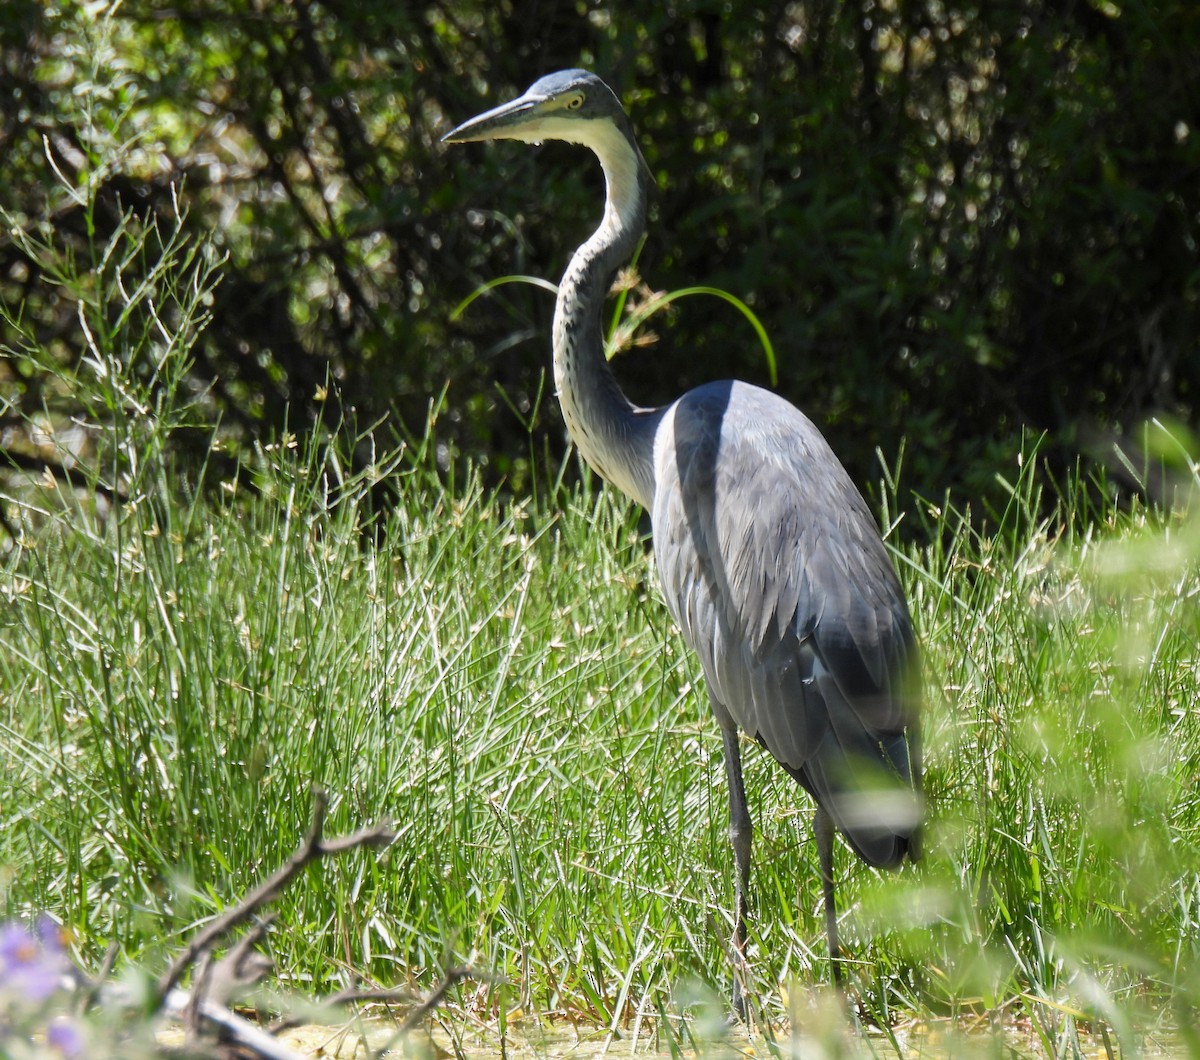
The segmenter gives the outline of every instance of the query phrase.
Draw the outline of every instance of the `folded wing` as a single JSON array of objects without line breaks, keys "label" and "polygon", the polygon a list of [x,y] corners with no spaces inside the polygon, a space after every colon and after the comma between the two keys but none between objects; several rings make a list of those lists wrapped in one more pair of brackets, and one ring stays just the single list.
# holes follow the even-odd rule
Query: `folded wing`
[{"label": "folded wing", "polygon": [[757,739],[825,807],[857,853],[872,865],[889,866],[917,853],[920,765],[916,733],[919,663],[910,618],[896,574],[866,504],[816,427],[794,407],[771,393],[742,383],[718,383],[692,391],[671,408],[659,433],[653,518],[656,560],[668,606],[702,665],[717,711]]}]

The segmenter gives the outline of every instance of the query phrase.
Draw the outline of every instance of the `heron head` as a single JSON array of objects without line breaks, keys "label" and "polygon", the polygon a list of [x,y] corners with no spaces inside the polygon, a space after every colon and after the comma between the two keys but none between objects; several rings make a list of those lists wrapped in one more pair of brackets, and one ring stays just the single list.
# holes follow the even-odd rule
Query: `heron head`
[{"label": "heron head", "polygon": [[587,144],[592,142],[596,123],[615,125],[632,140],[632,131],[619,101],[610,88],[596,75],[584,70],[572,69],[551,74],[539,79],[521,96],[468,120],[444,136],[442,142],[455,143],[501,139],[513,139],[529,143],[556,140]]}]

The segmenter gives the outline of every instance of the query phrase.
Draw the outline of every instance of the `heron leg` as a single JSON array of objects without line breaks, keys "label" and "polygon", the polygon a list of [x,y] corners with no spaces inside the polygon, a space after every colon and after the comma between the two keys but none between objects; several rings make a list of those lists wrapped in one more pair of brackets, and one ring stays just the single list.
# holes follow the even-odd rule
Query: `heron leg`
[{"label": "heron leg", "polygon": [[745,957],[747,934],[746,923],[753,826],[749,812],[744,787],[738,733],[736,727],[722,725],[722,737],[730,803],[730,821],[729,834],[735,861],[735,925],[732,943],[733,973],[731,1001],[735,1016],[744,1021],[746,1016],[747,967]]},{"label": "heron leg", "polygon": [[818,806],[813,823],[814,833],[817,843],[824,903],[824,909],[832,978],[834,985],[840,987],[842,982],[841,954],[838,939],[833,868],[833,851],[834,829],[832,818],[823,807]]}]

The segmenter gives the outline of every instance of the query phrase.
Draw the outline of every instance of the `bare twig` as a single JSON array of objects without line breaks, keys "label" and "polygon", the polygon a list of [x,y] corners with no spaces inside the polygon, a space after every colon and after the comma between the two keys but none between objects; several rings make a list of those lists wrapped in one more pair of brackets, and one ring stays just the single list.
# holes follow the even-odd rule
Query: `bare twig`
[{"label": "bare twig", "polygon": [[434,990],[427,999],[410,1011],[400,1026],[373,1055],[378,1056],[385,1056],[404,1038],[421,1023],[424,1018],[439,1004],[451,986],[470,975],[470,969],[461,966],[448,972],[446,978]]},{"label": "bare twig", "polygon": [[164,999],[163,1008],[167,1014],[179,1019],[186,1019],[185,1012],[194,1006],[197,1016],[202,1023],[211,1024],[228,1040],[235,1042],[253,1056],[267,1060],[303,1060],[302,1056],[274,1038],[269,1032],[238,1016],[224,1006],[202,997],[197,1003],[188,992],[173,988]]},{"label": "bare twig", "polygon": [[265,955],[257,952],[254,948],[264,937],[274,917],[270,917],[258,923],[241,937],[228,953],[213,965],[207,992],[210,998],[220,1004],[228,1003],[244,993],[263,979],[273,967],[273,962]]},{"label": "bare twig", "polygon": [[345,836],[323,841],[322,835],[329,798],[323,790],[315,787],[312,822],[302,843],[287,861],[270,876],[255,887],[235,906],[213,920],[195,935],[159,978],[155,990],[160,1006],[187,969],[221,937],[252,916],[262,906],[276,900],[297,875],[312,862],[324,856],[339,854],[360,846],[383,846],[395,837],[388,824],[380,823]]},{"label": "bare twig", "polygon": [[397,1030],[373,1055],[378,1056],[386,1055],[398,1042],[411,1032],[435,1009],[439,1006],[449,989],[466,978],[491,982],[499,982],[504,980],[492,973],[467,966],[458,966],[448,971],[443,980],[421,1003],[410,1010]]},{"label": "bare twig", "polygon": [[[418,999],[408,988],[379,989],[363,988],[347,988],[319,1000],[316,1004],[317,1009],[332,1008],[348,1004],[367,1002],[373,1002],[381,1004],[412,1003]],[[277,1035],[305,1022],[305,1016],[289,1016],[278,1020],[271,1024],[269,1028],[270,1033]]]},{"label": "bare twig", "polygon": [[83,983],[83,988],[78,999],[76,1011],[80,1014],[85,1013],[95,1005],[99,999],[101,991],[111,974],[120,950],[118,944],[114,942],[109,945],[99,968],[94,977],[89,978],[80,973],[80,978]]},{"label": "bare twig", "polygon": [[492,978],[486,973],[480,973],[467,966],[459,966],[448,971],[444,979],[423,1002],[408,1013],[398,1032],[401,1036],[410,1032],[423,1021],[426,1016],[438,1006],[451,987],[466,978]]},{"label": "bare twig", "polygon": [[[266,934],[271,919],[256,922],[219,961],[212,958],[212,948],[219,939],[279,895],[309,863],[325,855],[339,854],[363,845],[380,845],[390,842],[394,835],[384,823],[330,840],[322,839],[329,799],[321,789],[314,789],[313,817],[303,841],[288,860],[233,907],[197,933],[160,978],[156,986],[159,1011],[183,1022],[189,1040],[214,1031],[230,1048],[219,1055],[255,1057],[259,1060],[299,1060],[299,1055],[278,1040],[277,1035],[301,1021],[294,1019],[279,1020],[269,1028],[259,1027],[231,1011],[226,1003],[260,980],[270,968],[270,960],[255,950]],[[465,979],[493,982],[502,981],[492,973],[461,965],[448,971],[438,986],[424,999],[415,998],[407,989],[347,988],[320,1001],[321,1008],[359,1002],[414,1004],[383,1048],[370,1054],[381,1057],[412,1031],[442,1003],[449,989]],[[176,986],[184,971],[198,964],[191,992]],[[116,951],[105,960],[104,982]]]},{"label": "bare twig", "polygon": [[202,1032],[202,1009],[208,1001],[217,1006],[225,1006],[258,982],[272,969],[272,960],[253,949],[264,937],[273,918],[267,918],[252,926],[223,957],[214,961],[209,953],[203,954],[193,985],[191,1001],[184,1012],[184,1028],[188,1038],[198,1038]]}]

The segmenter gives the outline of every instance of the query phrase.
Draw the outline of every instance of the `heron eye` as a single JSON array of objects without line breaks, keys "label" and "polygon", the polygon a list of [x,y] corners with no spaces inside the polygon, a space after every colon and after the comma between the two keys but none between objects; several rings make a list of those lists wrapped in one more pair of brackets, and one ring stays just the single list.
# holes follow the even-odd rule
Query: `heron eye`
[{"label": "heron eye", "polygon": [[568,109],[575,110],[579,109],[582,105],[584,100],[582,95],[574,95],[567,101],[566,105]]}]

